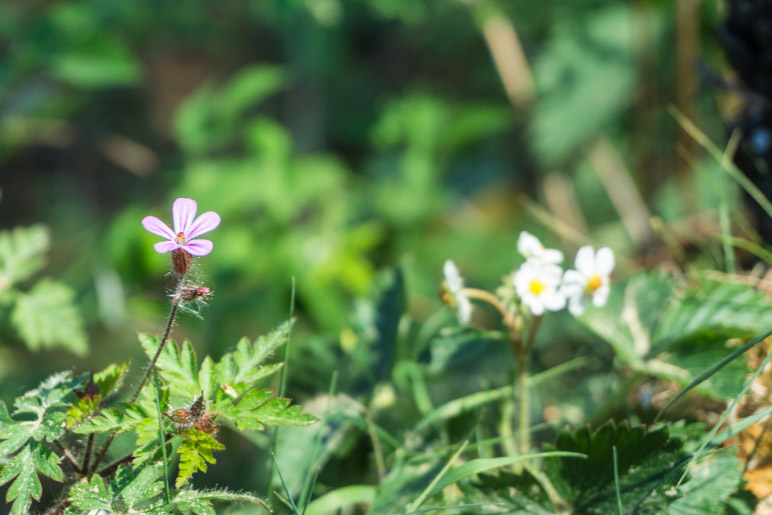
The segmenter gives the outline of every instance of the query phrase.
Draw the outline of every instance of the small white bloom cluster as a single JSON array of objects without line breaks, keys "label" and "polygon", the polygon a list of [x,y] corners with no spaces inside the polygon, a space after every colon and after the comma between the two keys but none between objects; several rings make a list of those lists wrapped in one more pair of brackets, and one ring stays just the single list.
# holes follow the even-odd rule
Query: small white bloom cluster
[{"label": "small white bloom cluster", "polygon": [[[514,274],[513,285],[521,303],[527,307],[532,315],[541,316],[547,311],[559,311],[567,307],[574,316],[580,316],[590,302],[598,308],[606,304],[610,290],[610,275],[615,265],[614,253],[609,247],[603,247],[596,251],[590,246],[581,247],[575,256],[574,268],[564,272],[560,265],[563,261],[563,254],[558,250],[545,248],[538,238],[525,231],[520,234],[517,243],[518,251],[527,259]],[[464,283],[455,264],[449,260],[444,263],[444,290],[447,302],[457,310],[458,317],[460,324],[467,324],[471,319],[472,305],[464,289]]]},{"label": "small white bloom cluster", "polygon": [[518,241],[518,251],[527,258],[516,273],[514,279],[515,289],[523,304],[527,306],[533,315],[540,316],[544,314],[545,310],[558,311],[568,306],[569,311],[575,316],[581,315],[590,301],[597,307],[605,306],[610,290],[610,275],[615,265],[614,253],[610,248],[604,247],[595,252],[591,246],[583,246],[577,253],[574,264],[576,269],[563,272],[559,264],[564,260],[560,250],[546,249],[536,237],[527,232],[521,232]]}]

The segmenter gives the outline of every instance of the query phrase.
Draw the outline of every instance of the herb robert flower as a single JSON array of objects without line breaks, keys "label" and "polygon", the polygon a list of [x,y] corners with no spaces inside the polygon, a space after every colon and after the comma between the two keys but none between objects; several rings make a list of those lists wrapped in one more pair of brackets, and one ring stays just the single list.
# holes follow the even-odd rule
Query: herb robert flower
[{"label": "herb robert flower", "polygon": [[568,270],[564,273],[562,291],[568,299],[568,309],[575,316],[581,316],[590,300],[597,307],[602,307],[607,301],[610,291],[610,275],[615,265],[615,259],[613,251],[609,247],[604,247],[595,252],[591,246],[585,246],[579,249],[575,258],[575,264],[576,270]]},{"label": "herb robert flower", "polygon": [[471,318],[472,306],[470,301],[463,291],[464,283],[456,266],[451,260],[447,260],[444,265],[443,269],[444,277],[444,291],[441,299],[452,307],[456,308],[459,321],[463,325],[468,324]]},{"label": "herb robert flower", "polygon": [[206,212],[196,218],[197,204],[193,199],[179,198],[173,202],[173,219],[174,231],[157,217],[151,216],[145,217],[142,221],[143,227],[150,232],[169,240],[154,244],[155,250],[160,253],[166,253],[171,252],[173,267],[178,274],[183,275],[189,271],[191,266],[191,256],[203,256],[209,254],[213,247],[213,243],[208,240],[195,238],[218,227],[221,220],[219,215],[212,211]]}]

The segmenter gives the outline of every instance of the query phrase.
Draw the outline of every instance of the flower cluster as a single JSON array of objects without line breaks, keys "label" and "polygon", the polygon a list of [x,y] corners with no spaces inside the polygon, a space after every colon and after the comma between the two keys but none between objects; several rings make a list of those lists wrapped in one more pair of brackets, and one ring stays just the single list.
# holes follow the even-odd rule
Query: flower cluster
[{"label": "flower cluster", "polygon": [[559,264],[564,260],[560,250],[546,249],[536,237],[526,232],[522,232],[518,240],[518,251],[527,258],[515,274],[514,283],[518,295],[534,316],[541,316],[545,310],[559,311],[568,305],[569,311],[575,316],[581,315],[590,301],[598,308],[606,303],[610,289],[610,276],[615,264],[613,251],[608,247],[604,247],[595,252],[591,246],[583,246],[577,253],[574,264],[576,268],[563,272]]},{"label": "flower cluster", "polygon": [[[547,311],[559,311],[567,307],[573,316],[580,316],[591,302],[596,308],[605,305],[610,291],[610,275],[614,268],[615,262],[613,251],[606,246],[596,251],[590,246],[581,247],[576,255],[574,263],[575,269],[563,270],[560,265],[565,257],[559,250],[545,248],[538,238],[527,232],[521,232],[517,242],[518,251],[527,259],[514,274],[511,281],[520,304],[526,307],[532,316],[540,317]],[[463,280],[452,261],[446,261],[444,268],[444,276],[443,301],[457,310],[460,323],[465,324],[470,320],[472,308],[469,300],[470,296],[486,300],[479,290],[464,288]]]}]

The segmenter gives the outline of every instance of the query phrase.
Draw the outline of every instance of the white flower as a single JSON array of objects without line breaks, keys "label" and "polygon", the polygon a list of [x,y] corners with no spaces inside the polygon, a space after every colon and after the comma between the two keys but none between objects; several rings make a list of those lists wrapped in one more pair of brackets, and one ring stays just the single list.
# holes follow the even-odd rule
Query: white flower
[{"label": "white flower", "polygon": [[520,253],[528,259],[535,259],[546,264],[560,264],[563,260],[563,254],[558,250],[545,248],[538,238],[523,230],[518,237],[517,247]]},{"label": "white flower", "polygon": [[456,266],[451,260],[447,260],[443,268],[445,288],[449,298],[447,300],[449,304],[457,309],[458,318],[460,323],[466,325],[471,319],[472,306],[470,301],[463,292],[464,284],[462,279]]},{"label": "white flower", "polygon": [[615,260],[613,251],[607,247],[600,248],[596,253],[591,246],[583,246],[577,253],[575,260],[576,270],[569,270],[564,273],[562,290],[567,298],[569,311],[575,316],[582,315],[590,299],[595,307],[600,307],[606,304],[610,290],[610,281],[609,276],[615,267]]},{"label": "white flower", "polygon": [[556,311],[563,309],[567,300],[559,288],[562,275],[562,268],[554,264],[545,263],[535,259],[528,259],[517,271],[514,278],[514,285],[517,293],[521,300],[530,310],[534,316],[540,316],[544,314],[545,310]]}]

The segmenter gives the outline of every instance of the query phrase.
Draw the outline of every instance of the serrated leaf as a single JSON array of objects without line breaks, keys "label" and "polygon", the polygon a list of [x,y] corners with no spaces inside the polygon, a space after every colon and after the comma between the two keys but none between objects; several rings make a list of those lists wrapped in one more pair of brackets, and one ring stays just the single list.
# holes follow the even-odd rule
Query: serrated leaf
[{"label": "serrated leaf", "polygon": [[4,439],[0,444],[0,457],[3,456],[9,455],[21,448],[31,438],[34,427],[28,424],[18,424],[13,426],[7,426],[0,434],[0,438]]},{"label": "serrated leaf", "polygon": [[42,348],[63,347],[78,355],[84,355],[88,347],[82,318],[74,303],[74,292],[65,284],[49,279],[43,279],[27,293],[18,293],[11,316],[11,320],[22,339],[31,350],[36,351]]},{"label": "serrated leaf", "polygon": [[62,481],[64,478],[62,470],[59,465],[60,459],[53,451],[41,445],[38,444],[33,447],[32,453],[37,470],[41,473],[57,481]]},{"label": "serrated leaf", "polygon": [[48,249],[50,237],[48,229],[40,225],[27,228],[16,228],[11,231],[0,231],[0,292],[13,284],[27,279],[40,269],[44,263],[43,253]]},{"label": "serrated leaf", "polygon": [[112,494],[107,488],[101,476],[95,474],[91,478],[90,483],[83,480],[77,483],[70,489],[68,500],[74,505],[83,510],[98,510],[102,509],[112,511]]},{"label": "serrated leaf", "polygon": [[129,370],[130,360],[119,365],[111,364],[108,367],[94,375],[93,379],[102,396],[106,398],[118,392],[124,383],[127,374]]},{"label": "serrated leaf", "polygon": [[548,458],[545,462],[545,473],[563,498],[578,512],[604,514],[613,512],[616,507],[613,462],[613,447],[617,448],[618,478],[623,506],[633,506],[655,486],[655,491],[647,496],[643,506],[657,506],[666,504],[670,500],[666,493],[678,479],[675,474],[657,486],[664,473],[682,461],[686,454],[682,449],[682,442],[669,438],[666,429],[648,431],[641,427],[631,427],[625,424],[617,426],[609,423],[592,433],[586,427],[573,432],[563,431],[558,435],[554,450],[577,452],[588,455],[587,460],[568,460],[560,458]]},{"label": "serrated leaf", "polygon": [[[13,458],[0,474],[0,484],[4,484],[15,477],[8,490],[6,496],[8,502],[14,501],[11,512],[14,515],[20,515],[28,513],[29,508],[33,499],[39,499],[42,493],[42,487],[37,475],[32,453],[31,446],[27,446]],[[6,469],[11,469],[10,473],[6,474]]]},{"label": "serrated leaf", "polygon": [[188,430],[182,434],[185,439],[177,451],[180,455],[179,469],[179,473],[175,483],[176,488],[179,488],[187,482],[195,472],[199,471],[206,472],[209,463],[213,465],[216,461],[212,453],[216,450],[221,450],[225,448],[221,443],[216,440],[210,434],[195,430]]},{"label": "serrated leaf", "polygon": [[735,449],[723,449],[719,453],[711,455],[700,461],[690,469],[691,475],[690,479],[679,488],[680,497],[668,506],[668,515],[701,515],[731,513],[724,503],[740,488],[742,481],[742,464],[737,458]]},{"label": "serrated leaf", "polygon": [[[698,281],[698,287],[682,291],[668,278],[660,274],[638,275],[623,284],[614,284],[607,304],[604,308],[588,310],[581,320],[613,347],[617,356],[628,365],[639,371],[687,385],[693,378],[719,361],[728,353],[727,342],[733,339],[748,339],[772,327],[772,307],[761,293],[747,286],[710,280]],[[698,391],[718,399],[732,398],[738,392],[747,371],[744,358],[740,358],[722,369],[698,386]]]},{"label": "serrated leaf", "polygon": [[35,428],[32,435],[35,440],[40,441],[44,440],[51,441],[57,440],[59,438],[64,434],[66,422],[66,414],[62,412],[46,412],[43,418]]},{"label": "serrated leaf", "polygon": [[104,409],[96,416],[78,426],[73,428],[73,432],[81,434],[100,433],[120,433],[132,430],[145,420],[151,418],[147,411],[137,404],[127,404],[119,408],[113,407]]},{"label": "serrated leaf", "polygon": [[73,377],[72,372],[66,371],[53,374],[41,383],[39,387],[27,392],[22,396],[15,399],[14,403],[15,409],[14,414],[31,413],[41,418],[46,411],[55,408],[69,406],[75,397],[74,392],[89,376],[83,375],[79,377]]},{"label": "serrated leaf", "polygon": [[141,503],[158,495],[163,491],[163,482],[160,480],[163,474],[163,468],[161,464],[146,465],[137,471],[133,471],[129,466],[120,467],[115,477],[114,483],[116,492],[122,496],[128,508],[133,509]]},{"label": "serrated leaf", "polygon": [[276,372],[282,365],[281,363],[264,366],[260,366],[277,348],[286,343],[292,323],[287,321],[270,333],[257,339],[254,343],[250,343],[248,339],[243,338],[238,342],[236,350],[223,356],[217,368],[218,376],[221,383],[235,384],[242,383],[253,383]]},{"label": "serrated leaf", "polygon": [[66,423],[68,428],[72,428],[84,422],[89,418],[96,413],[100,406],[102,397],[101,395],[96,395],[92,397],[84,397],[78,400],[66,413]]},{"label": "serrated leaf", "polygon": [[306,426],[319,421],[316,417],[302,412],[302,406],[290,406],[291,399],[276,397],[273,391],[266,389],[255,389],[249,391],[234,405],[226,398],[222,405],[222,413],[236,424],[239,429],[263,430],[267,426],[279,425],[298,426]]},{"label": "serrated leaf", "polygon": [[[201,390],[198,384],[197,362],[195,352],[190,342],[184,342],[180,351],[174,340],[169,340],[165,345],[158,358],[156,365],[160,371],[163,378],[169,385],[173,394],[186,398],[192,398],[199,394]],[[140,341],[146,354],[152,359],[157,351],[161,338],[145,334],[140,334]]]}]

